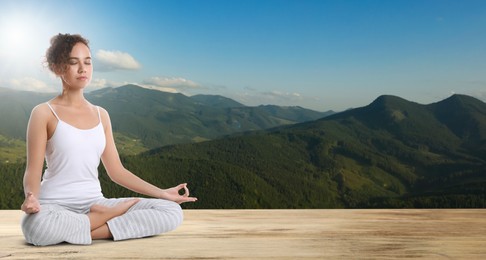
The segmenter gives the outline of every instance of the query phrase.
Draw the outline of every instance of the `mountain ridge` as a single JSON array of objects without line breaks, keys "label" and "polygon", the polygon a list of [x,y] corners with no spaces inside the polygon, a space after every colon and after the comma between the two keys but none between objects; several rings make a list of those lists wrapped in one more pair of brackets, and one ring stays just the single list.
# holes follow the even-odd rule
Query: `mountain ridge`
[{"label": "mountain ridge", "polygon": [[212,106],[225,108],[234,107],[242,107],[246,106],[242,104],[229,98],[219,95],[207,95],[200,94],[196,95],[190,96],[190,98],[199,102],[203,104]]},{"label": "mountain ridge", "polygon": [[[329,114],[301,108],[268,108],[242,106],[238,102],[221,96],[211,95],[189,97],[179,93],[170,93],[129,84],[115,88],[105,88],[85,93],[85,97],[92,103],[104,107],[110,114],[113,130],[121,152],[132,150],[136,151],[145,150],[165,145],[209,140],[222,136],[244,131],[259,130],[286,124],[291,124],[323,117]],[[6,138],[25,140],[27,124],[32,108],[39,103],[45,102],[54,97],[57,93],[40,93],[7,89],[3,88],[0,92],[0,122],[8,122],[8,124],[0,124],[0,134]]]},{"label": "mountain ridge", "polygon": [[[189,208],[389,208],[486,207],[486,148],[485,144],[486,104],[476,99],[462,96],[454,96],[435,103],[424,105],[393,96],[386,95],[379,97],[368,105],[314,120],[218,137],[205,142],[166,145],[133,155],[122,155],[123,164],[142,178],[160,187],[169,187],[184,181],[190,182],[192,194],[199,199],[197,203],[183,206]],[[18,205],[22,200],[21,181],[21,164],[0,164],[6,182],[0,183],[0,191],[20,187],[13,192],[18,196],[0,196],[0,205]],[[102,166],[100,168],[100,178],[105,196],[139,196],[110,182]],[[214,110],[195,110],[198,117],[215,118]],[[119,106],[127,106],[116,93],[108,93]],[[230,107],[225,110],[248,115],[245,109]],[[162,117],[174,111],[158,113],[156,109],[148,111]],[[276,120],[259,116],[251,120]],[[177,102],[179,96],[167,95]],[[143,127],[138,122],[132,123],[136,127]]]},{"label": "mountain ridge", "polygon": [[[313,121],[247,133],[195,144],[186,144],[162,147],[125,159],[126,165],[162,186],[175,183],[177,179],[191,180],[194,195],[200,199],[197,205],[188,206],[198,208],[355,208],[486,207],[486,162],[483,147],[465,147],[466,138],[457,136],[434,115],[433,105],[423,105],[398,98],[380,97],[369,105]],[[471,103],[478,105],[479,112],[486,107],[484,103],[467,99],[464,113],[471,113]],[[402,112],[406,117],[396,120],[396,111]],[[486,119],[486,113],[480,113],[479,119]],[[419,112],[426,115],[415,115],[411,112]],[[411,131],[418,126],[421,131]],[[148,170],[141,165],[151,165]],[[382,107],[376,111],[377,105]]]}]

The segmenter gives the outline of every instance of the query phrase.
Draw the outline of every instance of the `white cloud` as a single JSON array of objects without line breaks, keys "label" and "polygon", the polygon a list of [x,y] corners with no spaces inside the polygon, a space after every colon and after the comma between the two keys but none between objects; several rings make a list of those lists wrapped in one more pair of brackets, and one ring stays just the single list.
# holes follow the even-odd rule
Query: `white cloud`
[{"label": "white cloud", "polygon": [[28,77],[23,77],[25,78],[15,79],[10,79],[3,83],[8,87],[11,88],[18,90],[30,91],[39,92],[55,92],[59,90],[58,88],[53,86],[49,85],[42,81],[34,78]]},{"label": "white cloud", "polygon": [[92,79],[89,85],[91,87],[89,88],[100,89],[106,87],[108,87],[108,81],[105,79]]},{"label": "white cloud", "polygon": [[184,78],[178,77],[154,77],[145,80],[140,84],[144,87],[172,93],[184,92],[188,90],[196,89],[200,88],[200,85],[193,81]]},{"label": "white cloud", "polygon": [[123,52],[117,51],[98,50],[95,56],[97,60],[98,64],[95,64],[95,69],[102,71],[127,70],[137,70],[141,67],[140,63],[133,58],[130,54]]},{"label": "white cloud", "polygon": [[179,93],[179,91],[178,90],[174,88],[164,87],[156,86],[148,84],[139,84],[140,86],[148,89],[152,89],[165,92],[174,93]]},{"label": "white cloud", "polygon": [[100,78],[92,79],[89,86],[88,91],[95,90],[107,87],[119,87],[124,85],[131,84],[137,85],[145,88],[158,90],[161,91],[173,93],[181,93],[189,89],[200,89],[200,85],[192,81],[183,78],[171,77],[152,77],[152,78],[144,80],[140,83],[136,82],[117,82],[108,80],[104,78]]},{"label": "white cloud", "polygon": [[145,80],[144,81],[145,84],[150,84],[161,87],[165,87],[192,88],[198,88],[199,84],[187,79],[179,77],[152,77],[152,78]]},{"label": "white cloud", "polygon": [[294,93],[285,92],[277,91],[270,91],[260,93],[268,99],[273,100],[277,100],[286,102],[293,101],[298,101],[302,100],[302,95],[299,93],[294,92]]},{"label": "white cloud", "polygon": [[136,84],[137,86],[137,83],[125,82],[127,81],[123,82],[110,81],[106,79],[102,78],[95,78],[97,79],[92,79],[89,86],[88,91],[93,90],[99,89],[107,87],[117,87],[129,84]]}]

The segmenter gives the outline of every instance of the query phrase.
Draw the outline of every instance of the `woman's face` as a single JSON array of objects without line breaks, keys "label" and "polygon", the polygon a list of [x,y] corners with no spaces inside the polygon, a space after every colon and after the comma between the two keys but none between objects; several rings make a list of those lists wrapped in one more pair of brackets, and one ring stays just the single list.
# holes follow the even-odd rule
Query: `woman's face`
[{"label": "woman's face", "polygon": [[78,89],[83,88],[87,86],[91,80],[93,70],[90,50],[84,43],[79,42],[74,45],[64,71],[60,76],[63,82],[63,86],[74,89]]}]

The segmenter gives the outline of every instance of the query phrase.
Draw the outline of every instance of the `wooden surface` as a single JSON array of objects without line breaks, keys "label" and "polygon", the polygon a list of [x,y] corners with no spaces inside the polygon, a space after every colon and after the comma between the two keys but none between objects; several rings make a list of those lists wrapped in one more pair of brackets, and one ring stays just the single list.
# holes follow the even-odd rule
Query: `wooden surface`
[{"label": "wooden surface", "polygon": [[0,259],[113,259],[398,259],[409,258],[432,259],[486,259],[486,209],[404,210],[394,210],[380,209],[378,210],[185,210],[185,221],[181,227],[170,233],[148,238],[116,242],[106,240],[96,241],[90,246],[80,246],[65,244],[46,247],[36,247],[25,244],[19,224],[23,212],[18,211],[0,211]]}]

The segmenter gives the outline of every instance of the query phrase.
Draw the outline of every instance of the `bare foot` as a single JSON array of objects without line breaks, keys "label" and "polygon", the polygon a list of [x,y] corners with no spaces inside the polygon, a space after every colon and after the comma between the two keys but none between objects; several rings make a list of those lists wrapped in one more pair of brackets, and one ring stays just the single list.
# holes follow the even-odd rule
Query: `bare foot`
[{"label": "bare foot", "polygon": [[123,201],[119,203],[112,207],[105,206],[96,204],[91,206],[90,211],[88,214],[90,221],[91,231],[103,225],[108,221],[113,218],[124,214],[134,205],[140,201],[140,199],[131,199],[129,200]]},{"label": "bare foot", "polygon": [[134,205],[140,201],[140,199],[136,198],[134,199],[126,200],[119,203],[112,207],[105,206],[97,204],[92,205],[90,209],[90,213],[101,213],[113,215],[117,216],[121,215],[125,213]]}]

